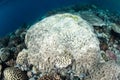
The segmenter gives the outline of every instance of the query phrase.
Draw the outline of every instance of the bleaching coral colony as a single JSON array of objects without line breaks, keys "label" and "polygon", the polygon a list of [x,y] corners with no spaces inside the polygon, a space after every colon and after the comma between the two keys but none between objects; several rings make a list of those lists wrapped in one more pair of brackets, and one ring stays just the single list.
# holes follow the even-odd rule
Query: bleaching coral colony
[{"label": "bleaching coral colony", "polygon": [[25,42],[27,46],[28,50],[28,63],[34,65],[32,66],[36,66],[39,70],[45,70],[45,72],[50,70],[54,68],[64,68],[72,64],[72,60],[75,60],[75,66],[76,75],[79,75],[79,69],[81,69],[80,66],[83,66],[84,69],[89,70],[98,63],[99,57],[99,42],[96,36],[93,32],[93,28],[83,19],[79,16],[67,13],[63,13],[65,14],[57,14],[53,16],[48,17],[39,22],[32,26],[31,27],[27,32],[25,39]]},{"label": "bleaching coral colony", "polygon": [[[88,80],[120,80],[120,66],[115,63],[111,61],[105,62],[101,62],[100,49],[99,45],[99,41],[97,37],[94,32],[93,27],[92,28],[91,23],[88,22],[82,18],[80,16],[68,13],[64,13],[62,14],[58,14],[48,17],[45,18],[39,22],[38,22],[30,27],[27,32],[25,38],[25,43],[27,47],[27,49],[23,49],[18,55],[16,62],[21,65],[23,64],[26,59],[27,61],[25,62],[28,62],[27,65],[33,65],[33,70],[37,70],[36,73],[37,73],[41,72],[42,74],[52,72],[50,71],[54,70],[59,72],[64,71],[60,74],[66,74],[70,72],[74,75],[73,76],[77,76],[81,79]],[[69,66],[72,67],[67,73],[65,69],[67,69]],[[73,80],[72,76],[71,78],[69,79]]]}]

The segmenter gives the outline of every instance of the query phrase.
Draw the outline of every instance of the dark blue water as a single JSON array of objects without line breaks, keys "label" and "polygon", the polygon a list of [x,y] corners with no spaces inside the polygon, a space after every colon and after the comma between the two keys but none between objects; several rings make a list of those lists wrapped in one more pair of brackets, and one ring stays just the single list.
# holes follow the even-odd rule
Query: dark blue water
[{"label": "dark blue water", "polygon": [[24,23],[31,24],[33,23],[46,13],[51,10],[56,9],[54,8],[59,8],[71,5],[78,4],[82,5],[83,4],[96,4],[104,8],[109,8],[107,9],[119,11],[120,9],[120,1],[118,0],[0,0],[0,37],[2,37],[11,32],[14,31],[20,26]]}]

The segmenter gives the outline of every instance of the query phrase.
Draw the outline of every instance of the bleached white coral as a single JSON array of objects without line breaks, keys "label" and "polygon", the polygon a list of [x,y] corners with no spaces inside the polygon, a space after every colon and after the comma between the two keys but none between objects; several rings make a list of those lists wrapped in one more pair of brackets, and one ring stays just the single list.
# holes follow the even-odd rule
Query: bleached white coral
[{"label": "bleached white coral", "polygon": [[20,52],[19,53],[17,57],[16,63],[22,65],[26,62],[27,62],[27,58],[28,54],[27,50],[24,49]]},{"label": "bleached white coral", "polygon": [[55,61],[54,60],[53,64],[56,68],[60,68],[67,67],[70,63],[71,65],[73,57],[72,54],[65,51],[65,53],[63,54],[57,55]]},{"label": "bleached white coral", "polygon": [[[53,16],[48,17],[30,27],[30,28],[27,32],[25,39],[25,42],[27,46],[28,50],[28,60],[29,64],[32,64],[37,67],[41,70],[41,69],[45,70],[49,68],[50,69],[54,68],[52,67],[54,66],[58,66],[56,67],[61,68],[66,67],[71,64],[71,60],[74,58],[77,64],[74,65],[80,65],[76,68],[76,72],[79,72],[79,70],[77,70],[82,64],[84,68],[89,70],[90,69],[97,63],[98,63],[99,57],[99,53],[98,55],[99,49],[99,42],[94,33],[93,32],[93,28],[83,19],[79,16],[70,14],[69,13],[65,13],[63,14],[57,14]],[[64,56],[66,52],[70,54],[71,56],[72,57]],[[62,63],[63,61],[63,65]]]}]

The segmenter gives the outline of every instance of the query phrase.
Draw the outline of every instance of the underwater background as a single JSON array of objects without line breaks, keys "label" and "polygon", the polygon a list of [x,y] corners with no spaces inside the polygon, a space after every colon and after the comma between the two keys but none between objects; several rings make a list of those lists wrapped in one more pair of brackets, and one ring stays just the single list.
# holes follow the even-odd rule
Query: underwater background
[{"label": "underwater background", "polygon": [[120,0],[50,0],[0,0],[0,80],[120,80]]},{"label": "underwater background", "polygon": [[11,33],[11,32],[16,30],[17,28],[25,23],[28,24],[32,24],[38,20],[39,20],[41,16],[42,16],[49,11],[54,9],[63,7],[77,4],[81,5],[88,4],[95,4],[101,7],[101,8],[105,8],[110,10],[119,12],[120,10],[120,1],[118,0],[51,0],[53,1],[45,0],[0,0],[0,37],[2,37],[9,33]]}]

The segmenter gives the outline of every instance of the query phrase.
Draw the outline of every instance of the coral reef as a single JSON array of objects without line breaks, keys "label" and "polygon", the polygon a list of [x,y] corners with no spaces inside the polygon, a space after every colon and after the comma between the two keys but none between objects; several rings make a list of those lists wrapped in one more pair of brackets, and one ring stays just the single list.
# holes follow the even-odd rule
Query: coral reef
[{"label": "coral reef", "polygon": [[[42,69],[48,71],[55,68],[53,67],[62,68],[66,67],[71,64],[71,62],[74,58],[76,63],[75,66],[78,65],[80,65],[76,68],[75,72],[77,73],[78,72],[79,74],[79,66],[82,66],[87,70],[89,70],[98,63],[99,57],[99,56],[98,52],[100,51],[99,46],[99,42],[94,33],[93,32],[93,28],[83,19],[79,16],[70,14],[68,13],[66,13],[62,14],[57,14],[53,16],[48,17],[39,22],[38,22],[32,26],[31,27],[27,32],[26,34],[25,41],[26,44],[28,49],[28,63],[34,65],[32,66],[36,66],[40,70]],[[75,75],[80,75],[78,74],[77,74]],[[68,56],[69,55],[71,56]]]},{"label": "coral reef", "polygon": [[[94,5],[87,5],[83,6],[79,5],[73,5],[48,12],[45,16],[41,17],[45,19],[38,22],[30,27],[25,24],[14,32],[13,32],[6,36],[2,38],[0,38],[0,80],[29,80],[43,80],[120,80],[120,65],[119,67],[120,61],[120,32],[119,28],[120,22],[120,14],[111,12],[109,10],[105,10],[101,9]],[[16,78],[18,77],[19,79]]]}]

